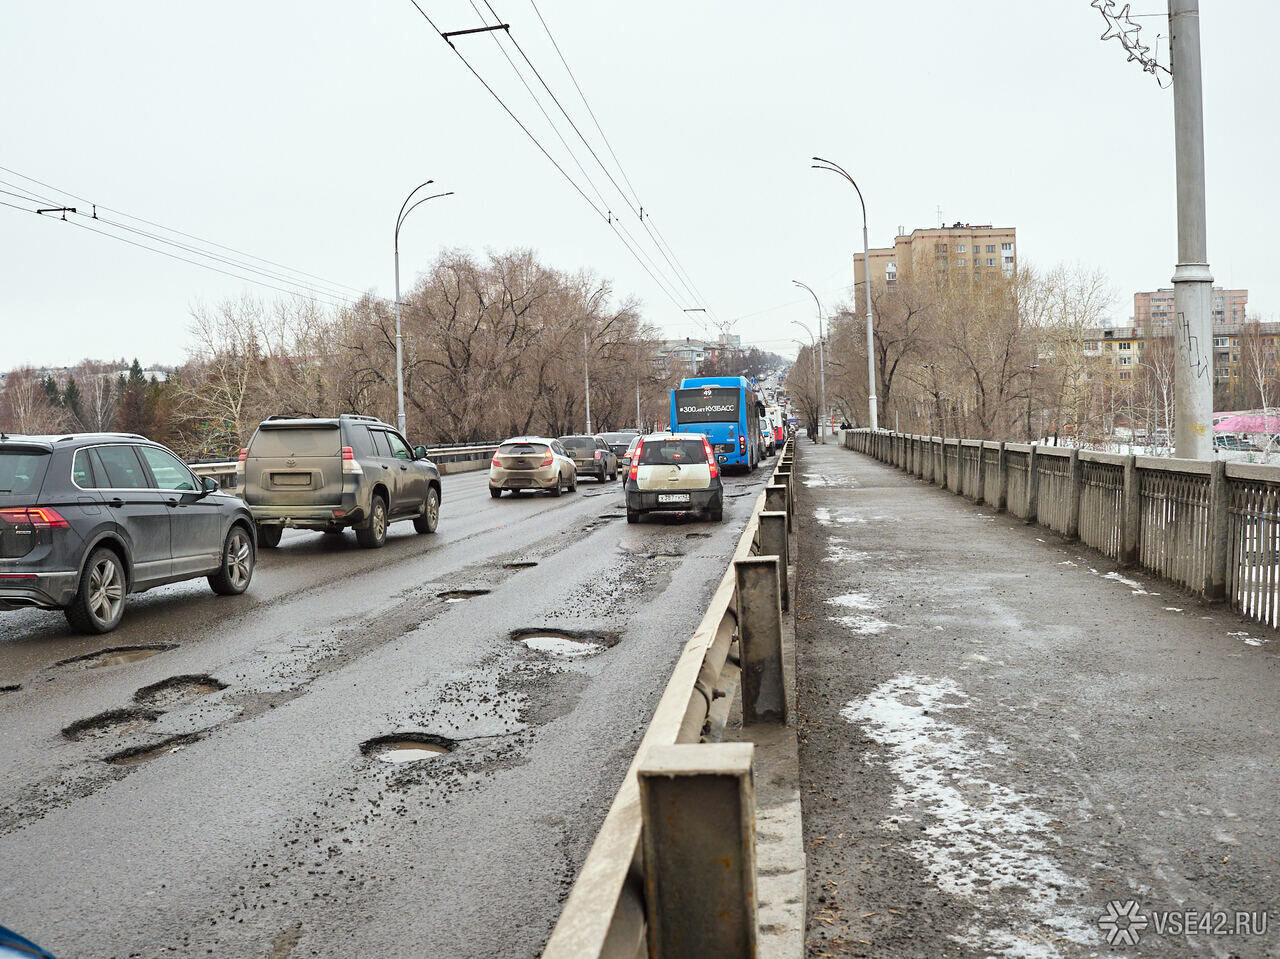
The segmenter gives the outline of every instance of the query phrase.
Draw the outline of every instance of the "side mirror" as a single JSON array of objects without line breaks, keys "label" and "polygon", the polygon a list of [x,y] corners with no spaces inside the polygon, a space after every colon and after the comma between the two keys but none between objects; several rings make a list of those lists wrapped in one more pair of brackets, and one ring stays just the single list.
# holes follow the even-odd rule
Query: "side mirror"
[{"label": "side mirror", "polygon": [[418,445],[413,448],[414,459],[426,459],[428,456],[427,448],[423,445]]},{"label": "side mirror", "polygon": [[218,482],[214,477],[208,476],[204,476],[202,479],[202,488],[205,493],[219,491],[220,487]]}]

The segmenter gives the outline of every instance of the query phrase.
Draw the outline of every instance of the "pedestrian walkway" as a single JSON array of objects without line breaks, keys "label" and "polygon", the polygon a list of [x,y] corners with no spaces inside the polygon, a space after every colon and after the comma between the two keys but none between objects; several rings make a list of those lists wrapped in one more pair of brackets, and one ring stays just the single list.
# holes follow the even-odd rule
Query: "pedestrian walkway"
[{"label": "pedestrian walkway", "polygon": [[798,445],[799,523],[797,658],[801,776],[809,891],[808,956],[900,957],[1209,956],[1280,957],[1280,774],[1280,637],[1220,607],[1207,609],[1168,583],[1117,569],[1106,557],[840,447]]}]

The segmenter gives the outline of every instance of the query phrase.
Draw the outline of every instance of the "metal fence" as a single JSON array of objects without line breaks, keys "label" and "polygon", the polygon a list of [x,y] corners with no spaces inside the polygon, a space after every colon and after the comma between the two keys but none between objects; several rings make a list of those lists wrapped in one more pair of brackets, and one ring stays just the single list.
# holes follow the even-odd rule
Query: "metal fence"
[{"label": "metal fence", "polygon": [[[436,465],[442,474],[464,472],[486,468],[500,443],[496,442],[463,446],[429,447],[426,454]],[[238,464],[234,461],[221,462],[204,462],[188,463],[197,476],[211,476],[217,479],[221,488],[229,490],[237,490],[236,468]]]},{"label": "metal fence", "polygon": [[1139,567],[1182,586],[1209,601],[1225,601],[1242,614],[1264,624],[1280,628],[1280,466],[1197,461],[1104,453],[1006,442],[973,441],[865,430],[843,431],[842,445],[891,463],[923,479],[1098,549],[1124,566]]}]

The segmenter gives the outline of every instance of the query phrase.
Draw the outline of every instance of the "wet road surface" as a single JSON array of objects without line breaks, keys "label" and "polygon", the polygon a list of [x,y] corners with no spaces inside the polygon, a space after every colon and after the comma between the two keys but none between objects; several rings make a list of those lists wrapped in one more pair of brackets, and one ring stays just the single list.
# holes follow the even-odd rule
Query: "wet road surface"
[{"label": "wet road surface", "polygon": [[[797,460],[802,486],[797,637],[802,785],[809,877],[808,955],[886,957],[1280,956],[1280,825],[1276,818],[1279,757],[1280,639],[1221,607],[1207,609],[1169,583],[1117,567],[1101,555],[920,481],[858,453],[803,443]],[[1171,912],[1194,917],[1191,934],[1170,931]],[[1130,917],[1146,920],[1130,943],[1115,933]]]},{"label": "wet road surface", "polygon": [[[360,550],[353,537],[288,531],[278,550],[262,552],[250,591],[240,598],[215,597],[202,579],[130,597],[121,627],[103,638],[72,635],[60,614],[25,611],[0,615],[0,920],[61,956],[378,957],[520,957],[538,954],[678,656],[726,565],[766,473],[726,479],[725,522],[662,518],[626,525],[619,485],[582,481],[575,495],[489,499],[484,472],[445,477],[440,531],[425,537],[396,522],[383,550]],[[380,741],[407,732],[408,744]]]}]

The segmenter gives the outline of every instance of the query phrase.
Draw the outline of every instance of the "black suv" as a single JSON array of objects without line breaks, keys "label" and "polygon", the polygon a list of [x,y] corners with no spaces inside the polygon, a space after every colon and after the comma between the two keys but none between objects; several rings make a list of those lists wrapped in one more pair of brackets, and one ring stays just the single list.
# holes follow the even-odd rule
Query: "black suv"
[{"label": "black suv", "polygon": [[251,514],[236,497],[219,492],[213,478],[199,479],[173,452],[136,434],[86,434],[63,436],[8,436],[0,432],[0,611],[29,607],[63,610],[72,627],[86,633],[107,633],[120,622],[126,594],[205,575],[214,591],[225,596],[242,593],[250,584],[256,557]]},{"label": "black suv", "polygon": [[237,484],[257,524],[259,546],[276,548],[284,528],[305,528],[336,534],[353,527],[361,546],[375,548],[384,545],[389,522],[411,519],[418,533],[436,532],[441,496],[440,474],[422,446],[411,447],[396,429],[371,416],[346,414],[333,418],[274,416],[262,422],[239,457]]}]

